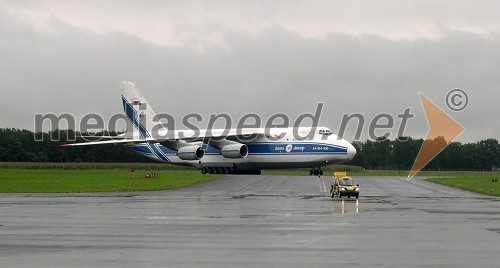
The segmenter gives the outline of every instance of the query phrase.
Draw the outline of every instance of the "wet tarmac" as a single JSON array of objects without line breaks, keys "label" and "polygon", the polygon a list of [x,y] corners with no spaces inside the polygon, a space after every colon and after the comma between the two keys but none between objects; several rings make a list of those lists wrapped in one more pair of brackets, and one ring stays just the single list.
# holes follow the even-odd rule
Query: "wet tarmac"
[{"label": "wet tarmac", "polygon": [[500,266],[500,199],[454,189],[416,179],[410,181],[399,177],[360,177],[356,179],[361,186],[360,200],[354,198],[332,199],[323,192],[330,184],[330,179],[305,176],[247,176],[233,175],[220,179],[172,191],[106,194],[0,194],[0,267],[7,267],[275,267],[320,267],[343,266],[354,267],[496,267]]}]

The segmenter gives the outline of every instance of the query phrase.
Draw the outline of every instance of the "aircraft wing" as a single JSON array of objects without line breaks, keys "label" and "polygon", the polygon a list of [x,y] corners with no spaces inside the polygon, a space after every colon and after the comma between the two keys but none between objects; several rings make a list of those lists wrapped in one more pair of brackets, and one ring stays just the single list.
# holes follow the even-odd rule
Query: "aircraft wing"
[{"label": "aircraft wing", "polygon": [[63,147],[82,146],[94,145],[111,144],[117,144],[136,143],[141,143],[150,141],[154,141],[154,139],[120,139],[118,140],[112,140],[100,141],[88,142],[76,143],[64,144],[60,146]]},{"label": "aircraft wing", "polygon": [[125,139],[130,138],[126,136],[126,133],[122,133],[122,134],[112,136],[106,135],[99,136],[97,135],[75,135],[74,138],[95,139],[93,140],[111,139],[117,139],[115,140],[121,139]]},{"label": "aircraft wing", "polygon": [[173,137],[151,137],[136,139],[132,139],[122,136],[113,136],[99,137],[106,139],[110,139],[110,140],[75,143],[64,144],[60,146],[63,147],[96,145],[107,144],[123,144],[132,143],[155,142],[161,142],[170,141],[174,142],[179,141],[200,141],[211,138],[233,140],[243,136],[248,137],[268,134],[274,138],[279,138],[281,137],[283,129],[274,131],[273,129],[267,133],[263,128],[255,129],[248,129],[211,129],[213,130],[202,129],[197,131],[191,130],[176,131]]},{"label": "aircraft wing", "polygon": [[280,138],[286,134],[284,129],[274,129],[266,130],[263,128],[247,128],[243,129],[214,129],[210,130],[204,129],[199,130],[196,132],[192,130],[188,130],[180,131],[176,132],[174,140],[181,139],[186,140],[197,141],[211,138],[215,138],[219,139],[224,138],[230,140],[243,136],[247,137],[256,136],[268,135],[272,138]]}]

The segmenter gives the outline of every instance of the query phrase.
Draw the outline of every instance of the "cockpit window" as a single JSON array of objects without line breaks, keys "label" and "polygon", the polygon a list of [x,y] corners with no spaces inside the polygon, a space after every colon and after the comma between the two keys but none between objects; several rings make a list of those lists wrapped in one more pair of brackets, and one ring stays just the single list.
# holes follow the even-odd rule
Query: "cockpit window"
[{"label": "cockpit window", "polygon": [[330,130],[326,129],[320,129],[318,133],[324,135],[329,135],[333,134]]}]

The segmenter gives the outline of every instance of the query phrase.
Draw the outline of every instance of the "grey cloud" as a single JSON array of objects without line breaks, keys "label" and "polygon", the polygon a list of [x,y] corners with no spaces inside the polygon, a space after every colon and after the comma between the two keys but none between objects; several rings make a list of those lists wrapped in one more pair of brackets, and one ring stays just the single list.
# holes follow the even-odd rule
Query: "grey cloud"
[{"label": "grey cloud", "polygon": [[[337,132],[342,114],[360,112],[370,119],[380,112],[401,113],[405,107],[411,107],[416,116],[409,124],[407,134],[422,138],[428,130],[417,93],[421,91],[446,110],[444,98],[448,90],[457,87],[467,90],[471,100],[467,110],[460,113],[449,112],[467,128],[459,140],[472,141],[490,137],[498,138],[500,127],[497,117],[500,82],[497,73],[500,68],[499,36],[484,37],[461,32],[451,31],[439,40],[395,41],[374,35],[350,36],[332,33],[323,39],[307,40],[278,26],[273,27],[254,37],[236,33],[225,33],[224,38],[227,48],[211,48],[202,52],[186,48],[163,47],[146,43],[134,36],[118,32],[100,35],[72,27],[53,17],[49,23],[56,33],[44,33],[18,22],[8,15],[0,13],[0,34],[5,41],[0,44],[1,70],[0,74],[3,103],[0,107],[0,127],[33,128],[33,114],[39,112],[71,113],[79,117],[91,112],[101,113],[106,117],[121,110],[118,87],[118,80],[134,81],[157,112],[168,112],[179,118],[188,113],[198,112],[208,119],[209,114],[227,112],[237,119],[247,112],[255,112],[266,118],[274,113],[285,112],[295,119],[301,112],[313,112],[317,102],[325,102],[322,124]],[[346,139],[353,139],[353,128],[348,128]],[[367,138],[367,128],[362,135]]]}]

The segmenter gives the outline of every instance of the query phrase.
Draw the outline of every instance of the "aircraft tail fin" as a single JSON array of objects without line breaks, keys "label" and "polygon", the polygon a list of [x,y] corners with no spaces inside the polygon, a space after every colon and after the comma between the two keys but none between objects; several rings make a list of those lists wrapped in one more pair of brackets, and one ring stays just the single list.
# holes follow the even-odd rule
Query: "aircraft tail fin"
[{"label": "aircraft tail fin", "polygon": [[146,138],[151,137],[151,131],[154,125],[153,119],[155,114],[149,105],[147,101],[140,92],[134,84],[134,83],[126,81],[122,81],[120,84],[123,108],[125,114],[130,121],[134,127],[134,133],[142,138]]}]

